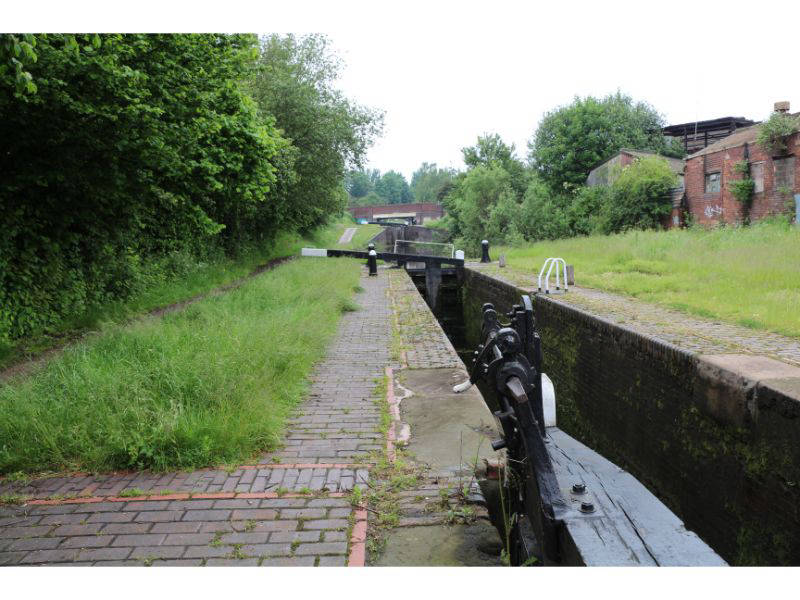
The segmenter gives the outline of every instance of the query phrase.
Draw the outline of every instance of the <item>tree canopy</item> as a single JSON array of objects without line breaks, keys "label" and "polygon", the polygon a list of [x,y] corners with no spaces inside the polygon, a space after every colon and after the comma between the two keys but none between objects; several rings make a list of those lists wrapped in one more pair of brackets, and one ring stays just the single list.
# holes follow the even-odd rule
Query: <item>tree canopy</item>
[{"label": "tree canopy", "polygon": [[412,198],[411,191],[405,178],[401,173],[391,170],[381,176],[375,185],[375,193],[382,198],[389,204],[399,204],[411,202]]},{"label": "tree canopy", "polygon": [[438,168],[435,163],[424,162],[412,175],[410,186],[411,193],[415,202],[424,203],[439,203],[451,184],[456,175],[456,171],[452,169]]},{"label": "tree canopy", "polygon": [[657,111],[645,102],[637,102],[619,92],[601,99],[576,97],[572,104],[555,109],[545,115],[528,145],[530,162],[540,179],[556,193],[574,189],[584,184],[591,169],[611,157],[623,147],[654,152],[662,154],[682,156],[682,150],[667,144],[661,130],[665,122]]},{"label": "tree canopy", "polygon": [[294,207],[293,221],[300,230],[308,230],[322,224],[331,212],[340,211],[346,206],[347,197],[341,184],[348,168],[359,167],[369,145],[382,132],[383,114],[359,105],[344,97],[334,86],[342,64],[331,52],[328,39],[324,35],[314,34],[299,38],[293,35],[272,34],[260,40],[260,53],[250,88],[265,119],[274,117],[283,133],[299,151],[294,167],[296,177],[287,190]]},{"label": "tree canopy", "polygon": [[164,276],[174,255],[198,259],[222,252],[236,253],[253,244],[269,243],[280,229],[311,229],[343,206],[345,165],[357,163],[380,128],[380,114],[349,102],[333,88],[336,61],[326,53],[324,38],[268,37],[260,43],[253,35],[203,34],[153,35],[1,35],[0,42],[0,229],[0,342],[55,325],[67,315],[78,315],[95,304],[129,295],[153,278]]}]

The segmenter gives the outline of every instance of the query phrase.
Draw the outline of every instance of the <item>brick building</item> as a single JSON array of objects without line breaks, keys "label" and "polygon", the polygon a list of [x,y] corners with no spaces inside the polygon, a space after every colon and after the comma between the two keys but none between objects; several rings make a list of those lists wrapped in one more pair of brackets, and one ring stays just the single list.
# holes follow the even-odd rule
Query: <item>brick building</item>
[{"label": "brick building", "polygon": [[413,203],[411,204],[399,204],[356,206],[352,206],[348,209],[355,219],[364,219],[371,221],[386,219],[390,219],[401,220],[413,217],[417,225],[421,225],[427,220],[440,218],[445,215],[442,205],[433,203]]},{"label": "brick building", "polygon": [[734,170],[734,164],[746,160],[750,166],[750,177],[755,181],[755,191],[749,216],[752,221],[769,215],[787,212],[795,194],[800,193],[800,178],[796,177],[797,157],[800,153],[800,133],[796,132],[787,138],[787,150],[782,156],[771,156],[755,143],[760,124],[738,130],[725,138],[687,157],[685,172],[685,196],[683,200],[683,211],[691,216],[694,222],[706,225],[741,222],[744,216],[742,206],[731,193],[728,183],[743,177]]},{"label": "brick building", "polygon": [[658,157],[664,159],[681,181],[681,187],[684,173],[684,160],[660,155],[655,153],[637,150],[626,149],[622,148],[616,155],[602,163],[590,171],[589,175],[586,182],[588,186],[605,185],[611,185],[618,175],[621,170],[631,164],[639,158],[646,157]]}]

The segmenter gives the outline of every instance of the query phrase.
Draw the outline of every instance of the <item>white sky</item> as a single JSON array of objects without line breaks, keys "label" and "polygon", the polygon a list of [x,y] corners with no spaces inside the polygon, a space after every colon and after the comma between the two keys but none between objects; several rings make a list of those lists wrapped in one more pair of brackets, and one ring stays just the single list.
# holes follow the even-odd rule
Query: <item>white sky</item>
[{"label": "white sky", "polygon": [[109,1],[97,3],[56,3],[3,18],[2,29],[25,31],[194,31],[323,32],[347,64],[339,86],[351,99],[386,111],[384,136],[369,152],[369,166],[384,172],[395,168],[407,177],[424,161],[463,169],[460,147],[473,144],[479,134],[496,132],[515,145],[520,158],[527,154],[526,144],[544,113],[578,95],[603,96],[618,89],[638,100],[649,101],[671,124],[727,116],[764,119],[776,100],[791,100],[793,111],[800,110],[799,1],[674,1],[668,2],[626,1],[470,2],[414,1],[400,2],[242,2],[238,1],[173,3],[142,0],[109,11]]}]

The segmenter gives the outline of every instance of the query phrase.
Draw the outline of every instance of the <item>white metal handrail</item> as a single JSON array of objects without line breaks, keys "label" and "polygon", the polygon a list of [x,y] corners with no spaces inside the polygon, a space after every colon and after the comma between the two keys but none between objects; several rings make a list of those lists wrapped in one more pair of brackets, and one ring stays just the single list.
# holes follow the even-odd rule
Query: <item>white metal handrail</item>
[{"label": "white metal handrail", "polygon": [[[550,291],[549,280],[554,267],[555,267],[556,286],[556,290],[560,290],[560,267],[563,273],[564,291],[568,291],[566,263],[563,258],[551,257],[546,259],[538,276],[538,291],[542,292],[542,281],[543,275],[545,280],[544,292],[549,295]],[[545,276],[545,269],[547,271]]]}]

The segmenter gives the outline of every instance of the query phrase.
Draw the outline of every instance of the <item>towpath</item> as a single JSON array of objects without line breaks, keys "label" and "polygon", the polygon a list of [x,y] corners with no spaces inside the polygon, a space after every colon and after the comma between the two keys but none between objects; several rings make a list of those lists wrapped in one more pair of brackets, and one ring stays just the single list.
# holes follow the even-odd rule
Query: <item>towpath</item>
[{"label": "towpath", "polygon": [[[451,369],[428,377],[445,388],[464,376],[456,354],[404,271],[381,270],[379,278],[362,274],[357,311],[345,313],[326,356],[316,365],[307,397],[288,424],[283,447],[262,456],[256,464],[168,473],[139,472],[59,475],[28,480],[0,480],[0,497],[20,504],[0,504],[0,565],[68,564],[85,565],[160,565],[361,566],[368,560],[368,544],[375,558],[394,526],[434,526],[453,521],[454,508],[462,507],[467,497],[457,497],[453,482],[466,481],[461,462],[441,472],[405,457],[401,467],[395,467],[408,428],[403,426],[397,398],[406,393],[393,374],[405,361]],[[468,543],[447,531],[437,531],[440,538],[449,540],[444,564],[494,564],[496,556],[464,557]],[[472,536],[492,537],[485,522],[475,525],[481,507],[456,513]],[[408,544],[400,543],[398,563],[431,561],[430,557],[408,557]],[[367,507],[373,497],[379,499],[379,505]],[[414,338],[423,330],[432,335]],[[422,389],[416,400],[426,399]]]},{"label": "towpath", "polygon": [[338,242],[339,245],[351,243],[353,237],[356,232],[357,228],[353,227],[350,227],[345,229],[340,238]]},{"label": "towpath", "polygon": [[[553,300],[574,305],[587,312],[648,336],[663,340],[675,346],[697,354],[717,355],[722,354],[745,354],[765,356],[800,367],[800,340],[778,334],[691,315],[630,297],[595,289],[572,286],[566,294],[556,293],[549,295]],[[536,291],[536,274],[522,272],[508,267],[501,268],[495,263],[488,264],[472,263],[469,267],[515,286],[532,294]]]}]

